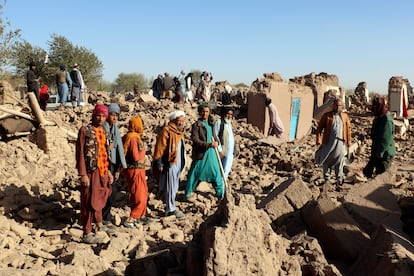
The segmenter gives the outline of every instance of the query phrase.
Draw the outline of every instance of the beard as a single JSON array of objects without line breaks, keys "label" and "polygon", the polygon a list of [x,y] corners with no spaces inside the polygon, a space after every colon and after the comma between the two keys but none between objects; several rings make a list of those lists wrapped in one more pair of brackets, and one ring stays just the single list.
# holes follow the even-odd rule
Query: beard
[{"label": "beard", "polygon": [[225,123],[231,124],[232,120],[232,119],[225,118],[225,120],[224,118]]}]

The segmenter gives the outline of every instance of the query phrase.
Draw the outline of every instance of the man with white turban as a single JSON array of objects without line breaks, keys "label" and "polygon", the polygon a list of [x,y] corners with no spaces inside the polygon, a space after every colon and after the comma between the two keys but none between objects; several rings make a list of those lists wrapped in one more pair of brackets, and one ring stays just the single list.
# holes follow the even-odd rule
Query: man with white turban
[{"label": "man with white turban", "polygon": [[165,203],[166,206],[165,211],[166,216],[175,215],[176,218],[180,219],[185,217],[184,213],[176,208],[175,199],[179,186],[179,181],[180,175],[185,165],[184,131],[185,113],[181,109],[168,114],[169,122],[160,132],[157,137],[153,159],[153,171],[156,178],[159,179],[159,193],[164,195]]}]

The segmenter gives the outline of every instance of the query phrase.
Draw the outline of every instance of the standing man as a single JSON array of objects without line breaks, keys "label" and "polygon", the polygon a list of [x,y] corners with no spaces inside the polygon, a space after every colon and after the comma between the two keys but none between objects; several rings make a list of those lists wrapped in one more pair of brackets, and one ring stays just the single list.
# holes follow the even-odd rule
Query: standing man
[{"label": "standing man", "polygon": [[56,83],[58,92],[60,107],[59,105],[59,110],[63,110],[66,102],[68,101],[69,91],[72,85],[72,81],[69,72],[66,71],[66,67],[62,63],[59,70],[56,74]]},{"label": "standing man", "polygon": [[102,239],[96,236],[92,231],[92,223],[95,222],[97,227],[97,231],[106,231],[109,233],[109,228],[103,225],[102,210],[106,203],[107,199],[111,192],[111,185],[113,181],[113,177],[109,169],[108,154],[106,145],[107,139],[104,130],[102,126],[108,115],[108,108],[102,104],[97,104],[92,114],[92,122],[86,126],[82,126],[79,131],[76,146],[76,164],[79,176],[81,177],[81,185],[80,189],[81,195],[81,221],[83,228],[83,241],[86,243],[101,243]]},{"label": "standing man", "polygon": [[281,139],[284,131],[284,127],[282,122],[278,114],[278,112],[276,108],[272,102],[272,99],[268,98],[265,99],[265,104],[268,108],[269,116],[270,120],[270,124],[268,132],[268,136],[275,136]]},{"label": "standing man", "polygon": [[185,217],[184,213],[176,208],[175,200],[179,185],[179,181],[180,175],[185,165],[184,131],[185,115],[184,111],[178,110],[169,114],[169,122],[161,131],[157,137],[154,153],[153,162],[153,168],[155,171],[155,175],[159,175],[159,184],[160,194],[164,194],[166,207],[165,212],[166,216],[175,215],[176,218],[180,219]]},{"label": "standing man", "polygon": [[374,169],[376,176],[386,171],[391,165],[396,152],[394,139],[395,127],[393,120],[388,111],[388,104],[386,101],[385,97],[376,95],[372,102],[372,111],[374,116],[375,116],[372,127],[371,132],[372,145],[370,158],[366,166],[363,170],[364,175],[369,178],[373,177]]},{"label": "standing man", "polygon": [[35,95],[38,101],[39,102],[40,102],[39,95],[39,85],[41,78],[36,75],[36,65],[34,62],[30,62],[29,67],[29,69],[26,74],[27,86],[27,92],[34,92]]},{"label": "standing man", "polygon": [[172,77],[167,72],[164,74],[163,85],[163,90],[161,96],[162,99],[167,99],[172,100],[173,96],[174,85],[174,81]]},{"label": "standing man", "polygon": [[79,64],[75,63],[73,68],[71,72],[70,71],[70,75],[72,82],[72,104],[74,107],[78,106],[82,106],[84,105],[83,92],[84,91],[86,87],[81,73],[79,69],[80,68]]},{"label": "standing man", "polygon": [[162,89],[163,91],[163,77],[160,73],[155,80],[153,82],[152,88],[153,92],[153,96],[159,100],[160,100]]},{"label": "standing man", "polygon": [[[336,99],[333,104],[333,110],[325,113],[322,117],[318,124],[316,132],[316,144],[321,146],[315,154],[315,159],[318,164],[323,166],[323,173],[326,185],[330,180],[331,168],[334,167],[337,181],[340,186],[343,182],[343,172],[345,149],[345,144],[348,148],[351,143],[351,125],[347,113],[343,112],[343,101],[340,99]],[[323,130],[323,136],[321,141],[321,134]]]},{"label": "standing man", "polygon": [[199,183],[203,181],[211,183],[216,191],[216,195],[219,199],[223,199],[225,190],[223,178],[221,174],[219,161],[215,151],[219,144],[218,140],[213,130],[213,122],[209,121],[210,113],[210,107],[206,102],[199,105],[198,110],[200,117],[192,126],[191,134],[191,138],[193,142],[192,151],[192,162],[189,170],[185,194],[186,198],[189,199],[193,191]]},{"label": "standing man", "polygon": [[120,167],[122,166],[123,169],[127,169],[127,166],[124,154],[123,144],[118,125],[118,121],[120,113],[120,106],[116,103],[111,103],[108,107],[108,117],[103,126],[105,130],[106,134],[108,138],[109,148],[109,164],[110,170],[114,178],[114,182],[112,185],[112,192],[108,199],[106,204],[102,211],[103,219],[103,223],[109,227],[113,227],[111,216],[111,208],[115,202],[118,190],[116,183],[118,181],[120,174]]},{"label": "standing man", "polygon": [[234,112],[232,107],[223,107],[221,114],[221,119],[215,121],[214,127],[215,133],[219,140],[221,145],[218,148],[224,172],[225,178],[227,179],[231,170],[232,165],[235,152],[235,142],[232,125],[233,113]]}]

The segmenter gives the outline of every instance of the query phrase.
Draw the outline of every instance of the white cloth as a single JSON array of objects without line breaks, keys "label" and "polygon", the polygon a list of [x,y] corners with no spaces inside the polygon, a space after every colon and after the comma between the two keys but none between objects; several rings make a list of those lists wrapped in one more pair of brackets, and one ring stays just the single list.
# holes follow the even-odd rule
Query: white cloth
[{"label": "white cloth", "polygon": [[179,117],[184,116],[185,118],[185,112],[180,110],[175,110],[177,111],[171,112],[168,116],[168,117],[170,121],[174,120]]}]

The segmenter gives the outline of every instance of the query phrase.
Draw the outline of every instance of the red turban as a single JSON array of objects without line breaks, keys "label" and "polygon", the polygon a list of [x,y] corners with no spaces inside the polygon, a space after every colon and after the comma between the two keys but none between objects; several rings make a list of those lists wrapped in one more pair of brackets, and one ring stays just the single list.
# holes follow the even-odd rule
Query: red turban
[{"label": "red turban", "polygon": [[106,105],[102,104],[97,104],[95,107],[94,112],[93,110],[92,116],[99,115],[105,115],[103,116],[108,117],[108,107]]}]

